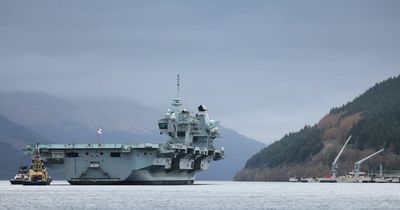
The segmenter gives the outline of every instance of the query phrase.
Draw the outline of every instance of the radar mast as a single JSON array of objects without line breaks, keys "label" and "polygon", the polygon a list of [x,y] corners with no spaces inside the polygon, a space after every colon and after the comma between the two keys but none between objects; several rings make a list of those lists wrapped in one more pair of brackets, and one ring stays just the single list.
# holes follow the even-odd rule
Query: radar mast
[{"label": "radar mast", "polygon": [[180,98],[180,76],[178,73],[177,78],[177,98]]},{"label": "radar mast", "polygon": [[175,111],[179,111],[179,108],[182,104],[180,98],[180,76],[178,73],[177,78],[177,98],[174,98],[172,104],[173,108],[174,106]]}]

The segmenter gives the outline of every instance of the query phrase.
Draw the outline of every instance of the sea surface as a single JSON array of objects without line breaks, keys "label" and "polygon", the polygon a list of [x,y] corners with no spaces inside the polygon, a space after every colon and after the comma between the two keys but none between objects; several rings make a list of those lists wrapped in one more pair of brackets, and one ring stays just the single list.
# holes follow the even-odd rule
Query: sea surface
[{"label": "sea surface", "polygon": [[49,186],[26,186],[10,185],[8,181],[0,181],[0,209],[302,209],[306,210],[313,209],[400,209],[400,184],[356,183],[304,183],[266,182],[196,181],[194,185],[168,186],[72,186],[63,181],[55,181]]}]

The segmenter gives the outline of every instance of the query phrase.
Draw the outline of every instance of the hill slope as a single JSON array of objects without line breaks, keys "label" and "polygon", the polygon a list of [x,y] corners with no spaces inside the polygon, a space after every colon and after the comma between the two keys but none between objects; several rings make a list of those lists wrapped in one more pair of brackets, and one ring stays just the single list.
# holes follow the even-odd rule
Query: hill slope
[{"label": "hill slope", "polygon": [[244,169],[235,175],[235,180],[258,180],[285,181],[292,176],[322,177],[329,174],[330,165],[343,144],[348,135],[354,136],[340,159],[340,173],[345,174],[352,169],[354,162],[381,148],[386,148],[386,155],[374,157],[363,165],[363,170],[375,169],[381,162],[386,169],[400,169],[400,75],[377,84],[350,102],[338,108],[334,108],[315,125],[306,127],[297,132],[291,133],[260,151],[247,161]]}]

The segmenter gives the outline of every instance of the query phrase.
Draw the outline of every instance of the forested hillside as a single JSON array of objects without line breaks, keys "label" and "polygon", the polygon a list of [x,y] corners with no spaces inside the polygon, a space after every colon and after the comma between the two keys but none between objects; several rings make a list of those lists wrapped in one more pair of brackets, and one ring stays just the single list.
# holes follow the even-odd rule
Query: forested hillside
[{"label": "forested hillside", "polygon": [[256,154],[250,159],[246,163],[246,167],[258,167],[260,163],[267,167],[274,167],[278,166],[283,163],[287,164],[296,163],[300,163],[304,161],[311,156],[315,155],[322,149],[323,145],[321,140],[322,134],[322,130],[316,126],[311,127],[306,127],[298,132],[292,133],[286,135],[279,141],[277,141],[265,148],[260,152]]},{"label": "forested hillside", "polygon": [[400,75],[376,84],[354,100],[338,108],[334,108],[315,125],[306,127],[297,132],[290,133],[262,150],[256,154],[246,162],[245,168],[236,175],[236,180],[286,180],[291,176],[324,176],[329,174],[330,163],[332,162],[340,147],[349,135],[353,136],[348,148],[343,156],[342,173],[348,172],[355,161],[380,148],[386,148],[387,154],[385,157],[379,157],[366,163],[366,169],[375,169],[377,161],[384,164],[384,167],[388,169],[400,169]]}]

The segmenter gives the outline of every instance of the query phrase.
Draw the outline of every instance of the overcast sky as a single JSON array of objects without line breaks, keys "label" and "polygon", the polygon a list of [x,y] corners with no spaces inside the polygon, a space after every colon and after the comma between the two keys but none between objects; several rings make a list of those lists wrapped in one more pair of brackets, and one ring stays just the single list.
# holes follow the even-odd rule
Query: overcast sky
[{"label": "overcast sky", "polygon": [[286,133],[298,130],[306,124],[314,124],[334,106],[339,106],[355,97],[377,82],[400,73],[400,1],[348,1],[166,1],[25,1],[1,0],[0,5],[0,90],[35,90],[66,97],[120,96],[136,100],[140,103],[161,110],[168,109],[171,97],[175,96],[175,76],[179,73],[182,79],[181,97],[187,106],[194,109],[197,104],[206,104],[212,117],[222,121],[224,125],[263,142],[277,140]]}]

